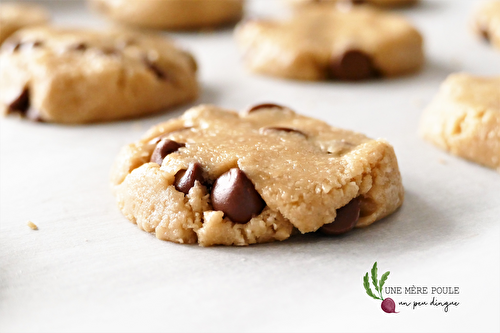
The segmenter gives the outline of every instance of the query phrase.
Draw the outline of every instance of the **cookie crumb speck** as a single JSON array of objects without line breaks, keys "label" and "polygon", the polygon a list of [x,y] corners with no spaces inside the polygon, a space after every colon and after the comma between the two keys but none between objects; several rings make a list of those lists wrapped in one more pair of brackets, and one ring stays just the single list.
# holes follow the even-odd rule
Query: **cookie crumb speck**
[{"label": "cookie crumb speck", "polygon": [[441,158],[441,159],[438,160],[439,163],[443,165],[446,165],[447,163],[447,161],[446,160]]},{"label": "cookie crumb speck", "polygon": [[28,221],[27,226],[31,228],[33,230],[38,230],[38,229],[37,225],[30,221]]}]

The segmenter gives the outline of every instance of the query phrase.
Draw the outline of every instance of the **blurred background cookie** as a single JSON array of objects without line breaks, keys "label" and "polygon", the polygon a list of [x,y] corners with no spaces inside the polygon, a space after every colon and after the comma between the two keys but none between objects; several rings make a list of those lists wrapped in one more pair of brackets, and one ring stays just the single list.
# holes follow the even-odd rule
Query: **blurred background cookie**
[{"label": "blurred background cookie", "polygon": [[423,113],[420,126],[420,133],[422,137],[439,147],[456,155],[495,169],[500,172],[500,76],[492,77],[481,77],[463,73],[450,75],[441,86],[437,95]]},{"label": "blurred background cookie", "polygon": [[21,3],[0,3],[0,44],[14,32],[24,27],[34,25],[44,24],[48,22],[50,17],[48,11],[41,6],[33,4]]},{"label": "blurred background cookie", "polygon": [[500,49],[500,1],[491,1],[484,4],[475,14],[473,21],[473,28],[475,32],[489,42],[495,47]]},{"label": "blurred background cookie", "polygon": [[110,31],[97,31],[81,29],[68,29],[48,27],[35,27],[21,30],[10,37],[3,45],[0,54],[0,112],[9,115],[14,113],[33,120],[71,124],[105,121],[134,117],[161,111],[169,107],[194,100],[198,94],[198,86],[196,76],[196,63],[190,54],[176,47],[173,42],[160,36],[120,30]]},{"label": "blurred background cookie", "polygon": [[296,5],[300,5],[332,3],[344,3],[357,5],[362,4],[372,5],[380,7],[397,7],[410,6],[418,3],[418,0],[288,0],[292,3]]},{"label": "blurred background cookie", "polygon": [[243,55],[243,60],[248,69],[253,72],[290,79],[311,80],[337,79],[342,80],[362,80],[380,76],[389,77],[407,74],[419,70],[424,62],[423,39],[419,32],[402,16],[367,7],[344,9],[331,6],[309,6],[298,12],[290,19],[281,21],[275,20],[249,20],[242,23],[237,27],[236,38]]},{"label": "blurred background cookie", "polygon": [[232,23],[239,21],[242,17],[244,0],[89,0],[91,8],[112,20],[122,24],[143,28],[162,29],[195,29],[215,27]]}]

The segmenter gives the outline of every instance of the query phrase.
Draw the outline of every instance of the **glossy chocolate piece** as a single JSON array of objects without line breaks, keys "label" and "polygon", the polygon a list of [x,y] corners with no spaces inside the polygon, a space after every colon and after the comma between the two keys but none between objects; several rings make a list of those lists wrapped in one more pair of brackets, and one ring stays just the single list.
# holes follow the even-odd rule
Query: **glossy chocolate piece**
[{"label": "glossy chocolate piece", "polygon": [[219,177],[214,183],[211,194],[212,205],[215,210],[222,211],[232,221],[236,223],[247,223],[254,217],[260,214],[266,205],[262,198],[256,190],[253,183],[250,181],[244,172],[237,168],[233,168]]},{"label": "glossy chocolate piece", "polygon": [[264,104],[259,104],[251,107],[245,112],[249,113],[254,112],[261,109],[270,108],[276,108],[283,109],[286,107],[279,105],[270,103],[266,103]]},{"label": "glossy chocolate piece", "polygon": [[166,138],[162,138],[159,142],[153,152],[150,161],[158,164],[161,166],[162,163],[164,158],[168,155],[176,151],[181,147],[185,147],[185,143],[179,143],[175,141]]},{"label": "glossy chocolate piece", "polygon": [[332,59],[330,70],[331,77],[335,79],[349,81],[354,81],[372,78],[379,75],[373,66],[372,58],[364,52],[357,50],[348,50],[338,58]]},{"label": "glossy chocolate piece", "polygon": [[361,200],[358,198],[354,198],[346,205],[338,209],[337,210],[337,215],[334,221],[331,223],[323,225],[319,230],[322,233],[328,235],[339,235],[347,232],[353,229],[358,221],[360,216],[361,206]]},{"label": "glossy chocolate piece", "polygon": [[200,163],[195,162],[190,164],[187,170],[180,170],[175,176],[175,180],[174,185],[177,190],[184,193],[184,194],[188,194],[189,190],[195,185],[195,181],[202,183],[204,182],[203,173],[203,169]]}]

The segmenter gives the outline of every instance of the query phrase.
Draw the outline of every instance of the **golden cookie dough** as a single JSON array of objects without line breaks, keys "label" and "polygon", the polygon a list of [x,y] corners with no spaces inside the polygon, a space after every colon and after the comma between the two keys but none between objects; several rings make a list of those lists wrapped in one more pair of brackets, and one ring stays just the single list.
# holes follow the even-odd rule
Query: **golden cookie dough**
[{"label": "golden cookie dough", "polygon": [[357,5],[364,4],[387,8],[398,7],[410,6],[418,3],[418,0],[288,0],[297,5],[303,5],[331,3],[334,4],[340,3],[340,4],[344,3]]},{"label": "golden cookie dough", "polygon": [[[403,202],[404,193],[396,157],[392,146],[382,139],[374,140],[358,133],[332,127],[321,121],[299,115],[287,108],[265,103],[241,114],[209,105],[203,105],[190,109],[181,117],[155,126],[139,141],[124,147],[118,156],[112,171],[112,184],[120,209],[124,215],[141,229],[155,234],[157,238],[179,243],[198,243],[203,246],[220,245],[244,245],[288,239],[296,228],[302,233],[321,231],[334,234],[346,232],[355,227],[365,227],[395,211]],[[354,212],[358,214],[343,227],[349,214]]]},{"label": "golden cookie dough", "polygon": [[420,125],[420,133],[422,137],[439,147],[456,155],[495,169],[500,172],[500,76],[492,77],[482,77],[462,73],[450,75],[442,84],[437,95],[423,113]]},{"label": "golden cookie dough", "polygon": [[490,1],[483,5],[475,15],[473,23],[473,28],[475,32],[490,42],[494,46],[497,48],[500,48],[500,1]]},{"label": "golden cookie dough", "polygon": [[0,55],[0,111],[4,114],[20,114],[28,119],[69,124],[74,124],[105,121],[134,117],[161,111],[173,106],[194,100],[198,94],[198,86],[196,78],[196,63],[190,54],[177,48],[174,43],[160,36],[124,31],[108,31],[104,32],[46,27],[36,27],[21,30],[10,37],[3,45]]},{"label": "golden cookie dough", "polygon": [[239,21],[243,14],[244,0],[89,0],[92,8],[108,17],[112,20],[124,24],[143,28],[164,29],[194,29],[215,27],[232,23]]},{"label": "golden cookie dough", "polygon": [[243,55],[243,61],[250,71],[263,74],[291,79],[310,80],[338,79],[343,80],[358,80],[381,76],[389,77],[407,74],[419,70],[424,63],[423,42],[420,33],[401,16],[368,7],[354,7],[343,9],[339,7],[324,5],[306,7],[286,21],[262,20],[249,20],[240,24],[236,31],[236,38]]},{"label": "golden cookie dough", "polygon": [[20,29],[28,26],[46,24],[49,20],[49,13],[41,6],[33,4],[11,3],[0,3],[0,44],[2,44],[11,34]]}]

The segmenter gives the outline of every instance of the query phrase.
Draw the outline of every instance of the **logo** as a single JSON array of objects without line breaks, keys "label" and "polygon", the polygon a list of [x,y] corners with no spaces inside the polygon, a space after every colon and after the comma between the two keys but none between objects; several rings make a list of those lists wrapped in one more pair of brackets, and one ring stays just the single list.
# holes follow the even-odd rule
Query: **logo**
[{"label": "logo", "polygon": [[[441,309],[446,313],[452,308],[457,308],[460,304],[459,299],[460,289],[458,286],[442,285],[437,285],[425,286],[413,284],[409,286],[384,286],[390,274],[390,271],[385,272],[378,281],[378,271],[377,262],[375,262],[370,272],[370,277],[368,271],[363,278],[363,286],[367,295],[376,300],[381,301],[381,309],[387,313],[400,313],[396,311],[396,303],[392,298],[388,297],[384,298],[383,291],[387,295],[396,295],[405,298],[397,303],[400,308],[407,309],[416,310],[424,308],[430,308]],[[375,291],[373,291],[370,284],[370,280]]]},{"label": "logo", "polygon": [[394,301],[390,298],[385,298],[384,300],[383,293],[383,287],[391,271],[388,271],[382,275],[380,281],[378,279],[378,273],[377,262],[375,262],[371,270],[371,281],[378,295],[375,295],[372,291],[370,286],[368,272],[365,275],[363,279],[363,285],[367,294],[371,297],[377,300],[382,300],[381,306],[382,310],[387,313],[399,313],[395,311],[396,305]]}]

